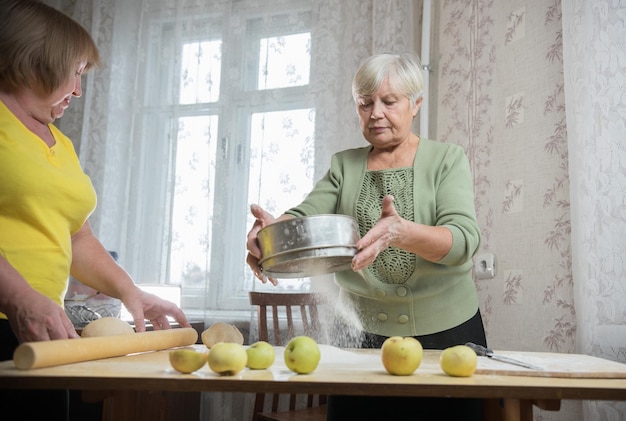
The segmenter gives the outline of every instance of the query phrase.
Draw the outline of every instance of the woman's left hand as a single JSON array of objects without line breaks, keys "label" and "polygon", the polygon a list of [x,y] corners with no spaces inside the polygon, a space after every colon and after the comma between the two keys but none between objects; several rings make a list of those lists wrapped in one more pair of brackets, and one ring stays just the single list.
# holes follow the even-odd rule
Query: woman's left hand
[{"label": "woman's left hand", "polygon": [[368,233],[359,240],[356,245],[358,251],[352,261],[352,270],[357,271],[364,269],[374,261],[381,251],[392,245],[401,237],[405,220],[398,214],[393,204],[394,198],[391,194],[383,197],[381,217]]},{"label": "woman's left hand", "polygon": [[171,302],[137,288],[131,295],[123,297],[122,301],[133,318],[136,332],[141,332],[145,331],[145,320],[150,320],[154,330],[163,330],[171,327],[167,316],[171,316],[182,327],[192,327],[181,309]]}]

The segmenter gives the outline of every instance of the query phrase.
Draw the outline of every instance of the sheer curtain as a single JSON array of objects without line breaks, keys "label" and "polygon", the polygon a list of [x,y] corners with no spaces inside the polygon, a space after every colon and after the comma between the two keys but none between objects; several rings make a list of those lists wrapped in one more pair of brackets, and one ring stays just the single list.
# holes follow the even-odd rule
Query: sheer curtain
[{"label": "sheer curtain", "polygon": [[[576,2],[562,2],[563,22],[564,72],[571,193],[572,267],[574,279],[577,322],[577,352],[621,362],[626,362],[626,264],[624,258],[626,247],[626,144],[626,80],[623,73],[626,62],[626,8],[623,2],[581,0]],[[590,401],[583,404],[583,420],[623,420],[626,413],[626,402]]]},{"label": "sheer curtain", "polygon": [[[164,67],[175,69],[177,63],[169,63],[172,53],[166,38],[146,43],[146,35],[159,19],[173,22],[171,36],[183,36],[189,32],[211,33],[219,23],[209,19],[177,20],[190,10],[220,12],[227,16],[228,26],[223,33],[225,37],[236,37],[245,32],[250,18],[263,15],[263,10],[308,10],[310,19],[311,49],[310,83],[306,94],[312,98],[315,109],[314,179],[319,178],[329,165],[331,153],[345,148],[363,145],[351,96],[351,79],[361,61],[371,53],[413,51],[420,41],[413,30],[422,1],[386,0],[317,0],[313,1],[279,0],[273,2],[232,0],[137,0],[46,0],[49,4],[62,10],[80,22],[91,32],[99,47],[104,64],[102,68],[89,73],[84,81],[84,95],[59,123],[60,128],[73,139],[84,167],[92,179],[98,194],[98,207],[90,221],[96,233],[108,249],[118,251],[120,262],[139,283],[166,283],[168,243],[171,239],[171,207],[169,202],[175,186],[172,169],[172,156],[175,142],[163,141],[152,135],[164,128],[156,112],[150,126],[135,111],[144,106],[148,95],[155,108],[171,99],[171,80],[165,77],[145,87],[145,80],[155,76],[144,73],[145,61],[155,52],[162,54]],[[229,394],[207,394],[204,399],[204,419],[247,419],[250,415],[252,398]],[[196,304],[206,311],[229,310],[226,300],[214,298],[232,286],[233,280],[218,278],[210,286],[208,276],[195,291]],[[233,215],[216,215],[226,223],[221,226],[246,225],[247,210],[243,203]],[[245,71],[245,60],[233,60],[223,67],[227,72],[221,76],[234,78]],[[218,171],[211,182],[232,189],[238,188],[231,173]],[[261,111],[273,109],[271,94],[264,104],[255,104]],[[227,239],[218,248],[228,249],[229,241],[245,242],[243,235],[239,241]],[[244,298],[246,291],[240,287],[230,293]],[[212,255],[227,259],[234,259],[223,252]],[[270,20],[260,20],[267,25],[275,24]],[[242,274],[246,268],[240,258]]]},{"label": "sheer curtain", "polygon": [[[47,0],[54,6],[71,15],[91,31],[100,49],[104,64],[102,68],[88,74],[83,82],[85,94],[59,122],[60,127],[73,139],[85,169],[92,178],[98,194],[98,208],[90,220],[95,231],[107,248],[118,252],[120,262],[139,283],[165,283],[166,268],[171,216],[168,202],[174,185],[171,171],[172,143],[159,142],[153,137],[135,112],[145,101],[145,95],[165,103],[172,94],[168,80],[156,81],[150,86],[149,93],[144,87],[144,80],[151,76],[142,73],[147,56],[145,34],[155,15],[170,20],[186,10],[220,10],[229,16],[228,36],[234,36],[246,30],[246,21],[236,15],[248,5],[251,10],[262,6],[263,2],[190,0],[182,1],[147,0],[129,2],[120,0],[94,0],[77,2],[70,0]],[[415,39],[413,27],[414,15],[417,5],[413,2],[377,0],[359,1],[318,0],[314,2],[278,0],[274,7],[311,8],[311,70],[309,92],[315,103],[315,162],[313,178],[318,179],[329,165],[331,152],[364,144],[359,131],[350,92],[351,77],[362,59],[375,52],[386,51],[399,52],[414,49]],[[194,24],[207,26],[190,28],[182,21],[174,26],[173,33],[191,31],[212,31],[214,22],[198,20]],[[164,60],[171,58],[170,45],[153,43],[150,48],[161,48]],[[243,63],[233,62],[227,72],[244,72]],[[267,104],[269,110],[272,105],[270,95]],[[158,126],[158,114],[153,125]],[[221,172],[215,178],[225,177]]]}]

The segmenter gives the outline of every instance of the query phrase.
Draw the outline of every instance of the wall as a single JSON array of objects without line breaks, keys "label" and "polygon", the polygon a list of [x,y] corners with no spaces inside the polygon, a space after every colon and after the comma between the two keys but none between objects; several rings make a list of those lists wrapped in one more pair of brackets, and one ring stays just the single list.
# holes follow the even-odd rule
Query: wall
[{"label": "wall", "polygon": [[[487,252],[496,254],[496,277],[477,281],[488,342],[492,348],[537,351],[574,352],[576,325],[571,266],[568,160],[563,88],[560,9],[557,2],[533,1],[507,1],[497,2],[473,0],[439,3],[437,76],[438,80],[438,106],[437,139],[459,144],[466,149],[473,169],[477,212],[483,235],[480,253]],[[549,414],[556,419],[570,419],[568,412],[577,408]]]},{"label": "wall", "polygon": [[[626,170],[625,129],[626,105],[624,69],[626,65],[625,28],[626,8],[623,1],[566,0],[563,17],[560,0],[503,0],[468,0],[437,3],[433,61],[437,82],[436,139],[462,145],[468,153],[474,173],[477,210],[484,238],[480,251],[496,254],[497,272],[495,278],[477,281],[488,341],[493,348],[592,354],[617,361],[626,361],[626,262],[626,216],[625,212]],[[626,411],[624,403],[584,403],[584,419],[624,419]],[[558,413],[535,410],[535,420],[583,419],[580,402],[564,402],[564,408]],[[564,42],[568,49],[564,61]]]},{"label": "wall", "polygon": [[444,3],[440,11],[439,36],[440,41],[437,68],[439,81],[438,140],[460,144],[466,148],[474,172],[477,210],[484,237],[480,252],[496,253],[497,272],[496,278],[477,281],[490,344],[494,347],[527,350],[574,351],[575,328],[571,268],[568,160],[563,88],[560,9],[555,5],[538,0],[533,2],[496,2],[478,1]]}]

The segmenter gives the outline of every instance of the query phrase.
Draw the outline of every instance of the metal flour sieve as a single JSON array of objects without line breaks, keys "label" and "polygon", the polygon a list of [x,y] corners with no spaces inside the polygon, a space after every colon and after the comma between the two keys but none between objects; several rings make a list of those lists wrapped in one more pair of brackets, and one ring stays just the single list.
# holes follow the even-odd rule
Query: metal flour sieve
[{"label": "metal flour sieve", "polygon": [[320,275],[332,273],[350,268],[352,258],[356,253],[356,243],[359,239],[357,220],[347,215],[331,214],[324,214],[295,218],[278,222],[268,226],[259,231],[258,236],[259,245],[263,254],[260,265],[265,275],[274,278],[296,278]]}]

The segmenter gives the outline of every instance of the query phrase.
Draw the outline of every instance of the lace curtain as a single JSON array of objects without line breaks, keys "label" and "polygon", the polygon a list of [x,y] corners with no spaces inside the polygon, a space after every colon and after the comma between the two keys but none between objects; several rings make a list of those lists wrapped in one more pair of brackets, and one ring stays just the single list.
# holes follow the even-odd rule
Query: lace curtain
[{"label": "lace curtain", "polygon": [[[91,32],[101,52],[103,67],[87,74],[83,80],[84,94],[57,124],[74,142],[84,168],[91,178],[98,194],[98,207],[90,219],[95,232],[107,248],[117,252],[121,263],[139,283],[155,283],[159,280],[137,268],[152,268],[152,273],[165,273],[165,259],[160,256],[164,233],[170,229],[164,197],[171,195],[173,182],[160,176],[169,170],[171,152],[152,137],[137,137],[139,122],[135,111],[143,102],[144,91],[142,87],[144,80],[153,76],[141,73],[141,66],[147,55],[142,39],[152,21],[147,18],[175,21],[174,32],[196,31],[210,33],[212,29],[210,20],[200,27],[188,28],[175,19],[185,10],[219,10],[229,16],[229,33],[238,34],[245,30],[245,18],[237,15],[244,6],[250,10],[267,8],[268,1],[190,0],[140,0],[131,2],[120,0],[45,0],[50,4],[76,19]],[[414,50],[420,41],[419,31],[414,29],[414,22],[420,22],[421,2],[376,0],[364,1],[318,0],[314,1],[274,0],[273,9],[311,9],[311,37],[314,45],[311,55],[310,93],[314,98],[316,109],[314,179],[318,179],[328,167],[332,153],[342,149],[364,145],[351,96],[351,79],[360,62],[370,54],[383,51],[398,52]],[[150,94],[157,102],[171,94],[167,86],[154,83],[150,88]],[[140,167],[146,160],[153,169],[163,169],[151,183],[145,183],[141,175],[151,168]],[[136,228],[148,218],[150,223],[149,233]],[[172,57],[166,45],[161,45],[163,56]],[[228,71],[242,72],[235,63]],[[265,106],[271,107],[272,97]]]},{"label": "lace curtain", "polygon": [[[97,190],[99,199],[98,208],[91,221],[96,232],[105,243],[120,251],[120,260],[124,264],[125,249],[134,247],[142,241],[125,240],[129,218],[126,212],[128,200],[126,196],[133,153],[129,150],[133,131],[132,110],[137,100],[135,93],[137,82],[137,60],[141,53],[137,48],[142,21],[142,13],[152,1],[92,0],[88,1],[50,0],[51,4],[71,15],[89,29],[95,37],[103,57],[104,67],[88,74],[84,82],[86,94],[58,124],[74,141],[86,170],[92,178]],[[324,122],[316,127],[317,176],[321,175],[329,163],[331,153],[344,148],[362,144],[350,92],[351,77],[361,60],[374,52],[414,50],[413,19],[414,2],[376,0],[368,1],[317,0],[313,2],[315,15],[313,39],[320,45],[312,59],[312,89],[320,105],[317,110],[318,120]],[[187,3],[203,4],[208,8],[224,2],[190,0],[163,2],[183,7]],[[235,32],[242,28],[230,28]]]},{"label": "lace curtain", "polygon": [[[562,1],[563,25],[564,72],[572,214],[572,265],[577,321],[576,343],[578,352],[620,362],[626,362],[626,265],[624,258],[626,247],[626,151],[625,147],[626,129],[626,81],[624,74],[626,63],[626,6],[623,1],[604,1],[582,0],[576,2]],[[582,420],[623,420],[626,415],[626,402],[588,401],[583,404]]]}]

